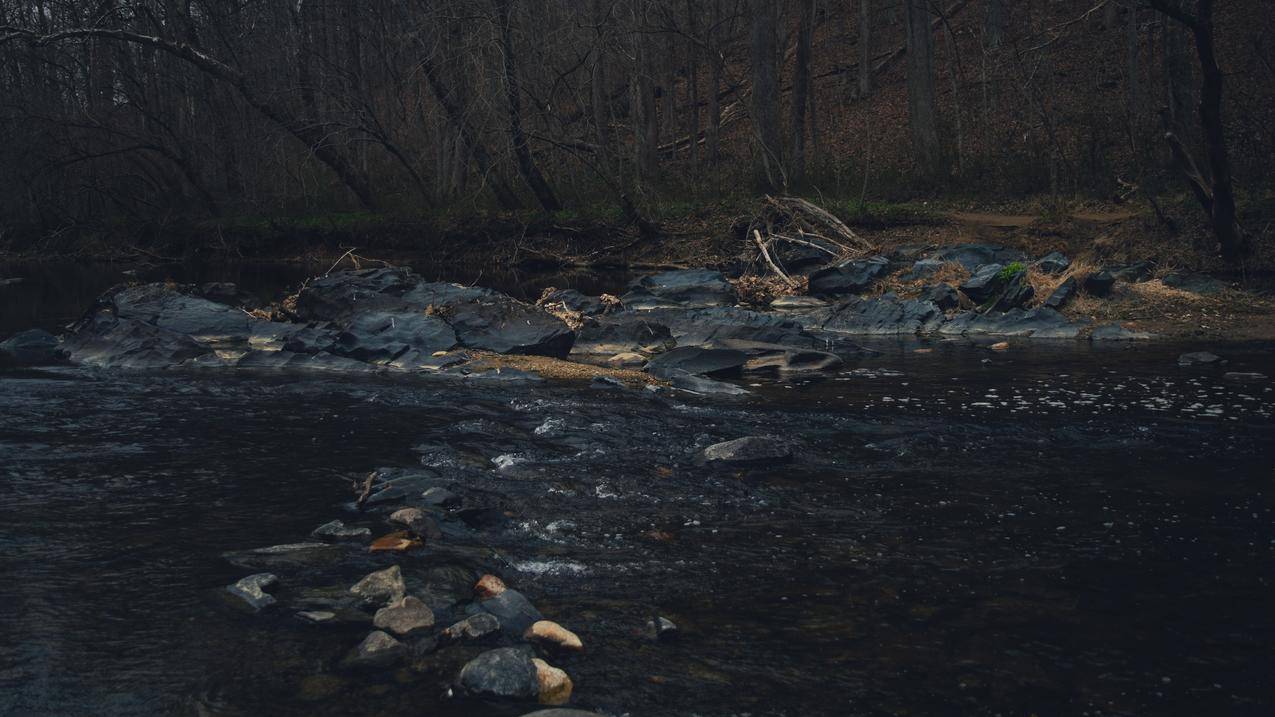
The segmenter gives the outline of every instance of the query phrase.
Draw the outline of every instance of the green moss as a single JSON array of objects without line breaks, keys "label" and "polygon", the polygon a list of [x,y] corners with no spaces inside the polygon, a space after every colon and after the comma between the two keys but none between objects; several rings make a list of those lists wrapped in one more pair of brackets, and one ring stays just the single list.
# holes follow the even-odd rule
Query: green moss
[{"label": "green moss", "polygon": [[997,275],[999,279],[1008,281],[1026,270],[1025,264],[1016,261],[1004,266]]}]

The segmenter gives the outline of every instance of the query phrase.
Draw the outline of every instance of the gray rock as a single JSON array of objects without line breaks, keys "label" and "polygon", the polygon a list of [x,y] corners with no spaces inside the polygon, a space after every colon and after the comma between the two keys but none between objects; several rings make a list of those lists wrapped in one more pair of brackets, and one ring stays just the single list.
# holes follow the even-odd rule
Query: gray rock
[{"label": "gray rock", "polygon": [[698,308],[733,305],[736,301],[735,289],[720,272],[703,269],[669,271],[640,278],[631,284],[630,291],[620,298],[627,308],[635,308],[638,303],[655,303],[648,300],[653,299],[687,308]]},{"label": "gray rock", "polygon": [[223,557],[232,564],[246,569],[269,570],[327,565],[337,560],[344,552],[343,548],[328,543],[314,542],[285,544],[224,553]]},{"label": "gray rock", "polygon": [[449,640],[478,640],[499,632],[501,628],[499,618],[489,613],[479,613],[455,623],[442,631],[442,636]]},{"label": "gray rock", "polygon": [[370,633],[366,637],[345,660],[345,665],[349,667],[368,668],[381,668],[390,666],[397,662],[408,654],[408,649],[404,644],[385,632],[377,630]]},{"label": "gray rock", "polygon": [[518,591],[511,589],[507,589],[497,596],[478,601],[478,608],[496,617],[506,635],[513,637],[521,636],[532,624],[544,618],[529,600]]},{"label": "gray rock", "polygon": [[938,306],[928,301],[903,300],[892,294],[886,294],[872,300],[854,296],[834,308],[820,326],[822,330],[837,333],[872,335],[894,335],[928,333],[936,329],[944,320],[944,315]]},{"label": "gray rock", "polygon": [[395,565],[383,570],[370,573],[349,589],[351,593],[366,603],[377,604],[386,604],[402,598],[406,593],[406,586],[399,566]]},{"label": "gray rock", "polygon": [[539,682],[530,651],[517,648],[499,648],[482,653],[464,665],[460,673],[458,681],[461,687],[471,694],[480,696],[520,699],[533,699],[539,694]]},{"label": "gray rock", "polygon": [[933,258],[924,258],[915,261],[911,269],[905,277],[909,280],[916,280],[930,277],[936,274],[941,268],[945,262],[939,259]]},{"label": "gray rock", "polygon": [[784,315],[754,311],[737,307],[717,307],[692,310],[680,310],[660,309],[646,312],[646,316],[668,327],[678,346],[696,346],[733,339],[767,342],[792,346],[815,347],[819,342],[806,331],[798,320],[810,315],[806,314]]},{"label": "gray rock", "polygon": [[274,604],[278,601],[264,590],[279,582],[277,576],[270,573],[257,573],[243,578],[226,588],[227,592],[237,598],[254,611],[259,611]]},{"label": "gray rock", "polygon": [[1200,352],[1191,352],[1180,355],[1178,359],[1178,364],[1182,366],[1201,365],[1226,363],[1226,360],[1219,356],[1209,352],[1202,351]]},{"label": "gray rock", "polygon": [[1149,261],[1141,260],[1130,264],[1112,268],[1108,271],[1118,280],[1133,283],[1143,282],[1149,279],[1154,269],[1154,265]]},{"label": "gray rock", "polygon": [[312,531],[311,536],[319,539],[338,540],[362,540],[371,538],[371,530],[365,527],[359,528],[347,526],[339,519],[324,524]]},{"label": "gray rock", "polygon": [[1077,283],[1074,277],[1069,277],[1058,286],[1043,303],[1043,306],[1056,310],[1062,309],[1075,295],[1077,291]]},{"label": "gray rock", "polygon": [[577,312],[585,316],[595,316],[605,313],[608,308],[599,297],[587,296],[574,289],[559,289],[542,298],[541,305],[551,306],[555,305],[564,307],[570,311]]},{"label": "gray rock", "polygon": [[1009,282],[1009,277],[1003,274],[1004,266],[1000,264],[988,264],[977,267],[971,277],[960,285],[960,290],[976,304],[981,305],[990,301],[1002,293]]},{"label": "gray rock", "polygon": [[419,599],[410,595],[405,596],[376,612],[373,619],[373,624],[376,628],[387,631],[399,637],[407,637],[426,632],[433,627],[435,619],[433,611]]},{"label": "gray rock", "polygon": [[733,467],[740,466],[784,463],[793,459],[792,448],[787,442],[776,436],[748,436],[711,445],[702,450],[697,457],[698,463]]},{"label": "gray rock", "polygon": [[457,337],[449,324],[437,317],[427,315],[420,311],[370,311],[358,312],[345,323],[332,349],[334,353],[363,361],[383,363],[391,362],[411,350],[426,354],[442,351],[448,351],[457,345]]},{"label": "gray rock", "polygon": [[460,344],[466,347],[486,350],[504,354],[520,354],[541,355],[563,358],[570,352],[576,335],[562,320],[541,308],[517,301],[503,294],[489,289],[440,283],[421,283],[403,298],[422,310],[431,305],[453,329]]},{"label": "gray rock", "polygon": [[31,329],[16,334],[0,343],[0,359],[8,359],[10,362],[25,366],[34,366],[54,364],[64,361],[65,356],[58,339],[48,332],[41,329]]},{"label": "gray rock", "polygon": [[453,507],[461,504],[461,498],[451,491],[445,488],[436,486],[425,490],[421,495],[421,502],[426,505],[445,507]]},{"label": "gray rock", "polygon": [[920,301],[928,301],[944,311],[957,308],[960,304],[960,296],[955,288],[945,283],[929,285],[923,289],[919,297]]},{"label": "gray rock", "polygon": [[1034,289],[1028,281],[1026,271],[1020,271],[1009,280],[1001,294],[995,298],[995,302],[992,307],[993,310],[1002,312],[1022,307],[1034,297]]},{"label": "gray rock", "polygon": [[747,356],[744,352],[731,349],[704,348],[695,346],[677,348],[655,356],[647,364],[646,371],[654,376],[666,377],[682,372],[698,375],[724,375],[737,374],[747,361]]},{"label": "gray rock", "polygon": [[426,514],[422,509],[415,507],[408,507],[397,510],[389,516],[389,521],[403,526],[416,535],[431,541],[440,540],[443,536],[440,528],[434,518]]},{"label": "gray rock", "polygon": [[879,278],[888,272],[889,262],[885,257],[876,256],[865,260],[846,262],[814,272],[809,278],[809,292],[816,296],[828,296],[860,293],[866,290]]},{"label": "gray rock", "polygon": [[252,326],[261,321],[236,308],[184,293],[181,288],[161,283],[155,283],[126,288],[111,294],[109,299],[118,318],[135,320],[164,330],[187,336],[199,343],[216,347],[242,345],[246,344],[252,332]]},{"label": "gray rock", "polygon": [[580,329],[571,352],[581,354],[613,354],[635,351],[650,346],[673,346],[675,342],[668,326],[664,325],[641,313],[625,312],[618,314],[586,320]]},{"label": "gray rock", "polygon": [[1071,262],[1067,257],[1058,251],[1053,251],[1033,263],[1033,266],[1045,273],[1050,274],[1060,274],[1066,271],[1070,266]]},{"label": "gray rock", "polygon": [[199,358],[213,355],[213,349],[198,343],[190,337],[137,321],[117,318],[107,312],[99,312],[74,327],[63,343],[68,359],[75,364],[100,368],[145,369],[166,368],[180,365]]},{"label": "gray rock", "polygon": [[1092,296],[1101,298],[1110,295],[1116,280],[1115,276],[1110,272],[1106,270],[1102,270],[1085,276],[1082,286],[1085,292]]},{"label": "gray rock", "polygon": [[654,619],[646,622],[646,631],[648,638],[656,640],[665,640],[670,638],[676,634],[679,630],[676,624],[664,617],[659,616]]},{"label": "gray rock", "polygon": [[814,373],[835,370],[843,364],[842,359],[835,354],[816,350],[792,347],[769,343],[738,340],[726,340],[721,347],[744,352],[748,357],[744,367],[745,372]]}]

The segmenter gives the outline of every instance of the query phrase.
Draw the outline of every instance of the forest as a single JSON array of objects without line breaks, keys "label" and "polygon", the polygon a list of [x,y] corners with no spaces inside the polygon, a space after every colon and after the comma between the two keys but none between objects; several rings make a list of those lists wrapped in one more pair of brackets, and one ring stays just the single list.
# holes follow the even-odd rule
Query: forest
[{"label": "forest", "polygon": [[419,241],[438,243],[440,222],[480,224],[494,217],[538,227],[593,221],[658,233],[659,220],[685,218],[714,205],[739,207],[766,194],[804,195],[850,218],[918,201],[988,207],[1025,202],[1039,214],[1094,200],[1152,213],[1176,233],[1184,222],[1211,236],[1203,244],[1232,264],[1249,256],[1269,231],[1271,185],[1265,168],[1275,153],[1275,14],[1265,2],[1190,0],[718,0],[684,3],[671,0],[410,0],[184,0],[3,0],[0,4],[0,218],[10,247],[56,238],[196,230],[206,243],[268,223],[372,228],[406,221],[421,229]]}]

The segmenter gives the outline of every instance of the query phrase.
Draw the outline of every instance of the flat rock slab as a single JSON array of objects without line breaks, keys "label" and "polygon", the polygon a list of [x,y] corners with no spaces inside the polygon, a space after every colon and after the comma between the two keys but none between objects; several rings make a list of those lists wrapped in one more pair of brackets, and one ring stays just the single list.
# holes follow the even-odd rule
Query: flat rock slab
[{"label": "flat rock slab", "polygon": [[350,593],[367,603],[378,604],[387,604],[402,598],[406,593],[406,586],[399,566],[395,565],[383,570],[370,573],[349,589]]},{"label": "flat rock slab", "polygon": [[412,596],[406,596],[377,611],[372,624],[377,628],[388,632],[399,637],[407,637],[427,632],[434,626],[435,618],[432,610],[419,599]]},{"label": "flat rock slab", "polygon": [[651,304],[674,305],[686,308],[697,308],[733,305],[737,299],[734,288],[721,272],[704,269],[689,269],[664,272],[640,278],[630,285],[630,291],[620,298],[627,308],[636,308],[641,304]]},{"label": "flat rock slab", "polygon": [[669,327],[642,313],[627,312],[588,320],[578,330],[572,353],[583,354],[614,354],[637,351],[649,347],[671,347],[675,342]]},{"label": "flat rock slab", "polygon": [[867,290],[876,280],[888,273],[889,261],[884,257],[876,256],[865,260],[846,262],[814,272],[809,277],[809,292],[816,296],[829,296],[860,293]]},{"label": "flat rock slab", "polygon": [[312,537],[329,540],[362,540],[371,538],[371,529],[364,527],[355,527],[347,526],[340,520],[333,520],[318,527],[311,533]]},{"label": "flat rock slab", "polygon": [[278,600],[264,591],[278,582],[278,578],[272,573],[260,573],[245,577],[225,589],[253,611],[258,611],[275,604]]},{"label": "flat rock slab", "polygon": [[939,328],[939,333],[950,335],[987,335],[1061,339],[1074,339],[1080,337],[1085,325],[1072,323],[1055,310],[1045,307],[1040,307],[1029,310],[1015,309],[1005,312],[990,312],[986,314],[967,312],[957,315]]},{"label": "flat rock slab", "polygon": [[868,299],[853,297],[833,308],[830,312],[819,318],[818,328],[828,332],[863,335],[903,335],[928,333],[936,329],[946,318],[939,307],[928,301],[901,299],[891,293],[877,298]]},{"label": "flat rock slab", "polygon": [[697,463],[733,467],[784,463],[792,460],[793,456],[791,446],[783,439],[773,436],[749,436],[711,445],[702,450],[697,457]]},{"label": "flat rock slab", "polygon": [[377,630],[368,634],[365,638],[346,659],[344,664],[348,667],[367,668],[381,668],[390,666],[407,655],[408,651],[407,647],[392,636],[383,631]]},{"label": "flat rock slab", "polygon": [[756,341],[804,347],[814,347],[820,342],[805,329],[800,320],[809,314],[793,314],[787,315],[759,312],[732,306],[689,310],[675,309],[661,309],[645,312],[647,317],[668,327],[678,346],[697,346],[732,339]]}]

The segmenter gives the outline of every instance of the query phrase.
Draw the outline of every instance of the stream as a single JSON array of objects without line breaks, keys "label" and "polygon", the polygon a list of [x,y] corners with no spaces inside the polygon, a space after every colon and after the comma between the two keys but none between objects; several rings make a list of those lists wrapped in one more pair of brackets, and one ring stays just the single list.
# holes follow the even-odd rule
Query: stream
[{"label": "stream", "polygon": [[[1275,377],[1275,346],[1256,344],[1182,346],[1159,343],[1018,342],[997,353],[962,339],[867,342],[876,355],[850,356],[836,375],[795,381],[744,378],[750,396],[727,399],[597,388],[581,383],[468,382],[427,377],[100,371],[66,368],[0,374],[0,715],[521,715],[535,707],[450,698],[446,686],[477,647],[441,649],[416,669],[349,671],[339,663],[367,632],[367,624],[309,625],[293,616],[306,594],[344,590],[369,571],[399,563],[406,573],[444,578],[457,568],[498,573],[546,615],[582,636],[586,651],[554,660],[576,683],[571,706],[616,715],[1020,715],[1269,714],[1275,699],[1271,582],[1275,579],[1275,381],[1225,375],[1252,371]],[[383,534],[384,523],[351,510],[352,482],[378,467],[424,469],[465,498],[464,531],[415,553],[278,562],[280,606],[252,616],[227,603],[224,587],[254,570],[226,559],[229,552],[309,540],[310,531],[335,518]],[[4,268],[28,280],[0,295],[0,337],[34,325],[54,329],[77,317],[101,290],[127,276],[105,267]],[[711,443],[764,433],[783,436],[796,446],[791,465],[727,470],[696,465],[694,454]],[[264,296],[315,272],[312,267],[181,269],[153,269],[147,279],[231,280]],[[612,292],[624,284],[620,276],[484,278],[483,283],[531,299],[546,285]],[[1180,353],[1204,348],[1228,359],[1224,367],[1177,365]],[[656,614],[678,625],[677,639],[653,642],[642,628]]]}]

